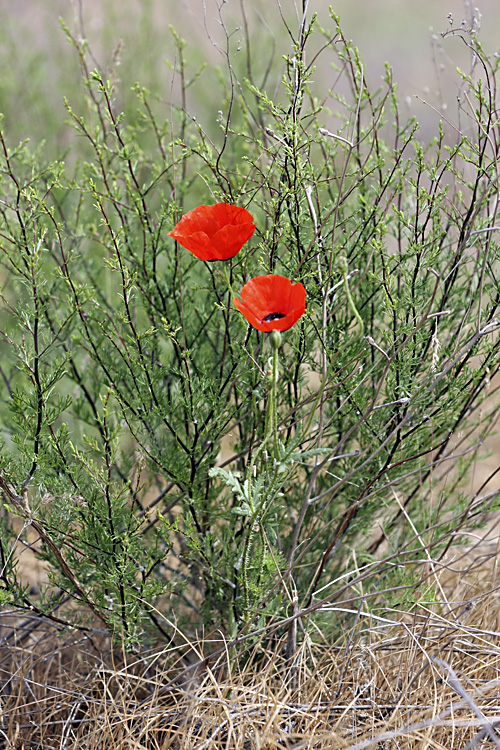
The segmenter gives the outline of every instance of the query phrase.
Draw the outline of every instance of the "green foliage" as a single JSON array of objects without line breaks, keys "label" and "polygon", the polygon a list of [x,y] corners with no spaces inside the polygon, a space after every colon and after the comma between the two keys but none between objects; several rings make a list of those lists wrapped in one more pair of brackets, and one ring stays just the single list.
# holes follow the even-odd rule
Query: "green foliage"
[{"label": "green foliage", "polygon": [[[217,85],[206,70],[189,64],[184,42],[172,31],[177,57],[171,68],[181,85],[181,99],[168,107],[141,83],[134,86],[135,103],[121,109],[116,79],[90,67],[88,46],[68,33],[81,65],[86,106],[65,100],[70,123],[78,135],[70,168],[23,143],[17,146],[9,127],[2,131],[0,191],[1,295],[1,477],[5,503],[1,542],[0,599],[83,628],[87,612],[133,648],[146,637],[171,636],[172,619],[190,628],[210,626],[234,637],[285,617],[297,591],[298,612],[314,611],[330,600],[351,601],[362,590],[374,606],[411,605],[418,595],[432,598],[428,585],[421,588],[421,562],[444,554],[454,531],[465,523],[472,503],[458,490],[495,418],[488,385],[498,370],[498,245],[496,241],[498,150],[495,104],[480,77],[462,78],[474,107],[467,132],[453,139],[442,127],[431,145],[420,144],[416,122],[402,122],[390,72],[379,92],[369,91],[358,54],[332,15],[332,34],[305,17],[289,50],[258,85],[250,67],[237,78],[230,50],[217,80],[224,90],[216,137],[186,109],[186,90]],[[256,219],[256,235],[227,265],[201,262],[166,235],[186,210],[215,200],[246,206]],[[307,290],[307,313],[285,336],[279,352],[270,348],[265,335],[247,327],[231,301],[249,277],[274,272],[302,282]],[[15,543],[31,527],[38,533],[34,553],[46,563],[51,581],[32,596],[15,573]],[[339,69],[338,89],[319,91],[304,52],[319,37],[323,43],[322,58]],[[484,77],[491,81],[497,71],[477,48]],[[358,550],[358,569],[344,572],[352,550]],[[474,500],[475,518],[487,508]]]}]

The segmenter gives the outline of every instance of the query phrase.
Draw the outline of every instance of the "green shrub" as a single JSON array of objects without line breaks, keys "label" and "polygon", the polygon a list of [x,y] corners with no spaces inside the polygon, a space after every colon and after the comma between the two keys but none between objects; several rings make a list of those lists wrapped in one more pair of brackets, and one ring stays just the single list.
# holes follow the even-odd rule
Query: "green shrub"
[{"label": "green shrub", "polygon": [[[494,421],[497,407],[490,383],[498,370],[498,129],[494,87],[498,63],[485,58],[475,37],[459,32],[475,54],[476,70],[462,78],[464,129],[440,130],[431,144],[420,144],[417,122],[403,120],[389,69],[380,91],[370,91],[357,50],[345,39],[335,15],[331,34],[305,15],[282,60],[275,60],[259,86],[256,72],[234,58],[229,34],[226,67],[214,82],[209,71],[190,65],[181,39],[173,33],[175,79],[181,82],[180,102],[167,104],[136,83],[134,108],[120,111],[115,80],[92,68],[86,44],[69,35],[81,63],[86,108],[67,103],[69,118],[78,135],[68,165],[1,132],[1,439],[0,479],[4,500],[1,545],[1,601],[80,628],[96,618],[131,648],[149,638],[209,627],[231,638],[289,626],[289,651],[294,649],[296,619],[306,628],[314,612],[328,619],[330,609],[354,613],[362,601],[376,610],[436,597],[429,576],[465,524],[478,523],[495,498],[469,497],[460,489]],[[256,232],[238,253],[228,261],[203,262],[168,235],[183,214],[199,205],[219,202],[245,207],[255,219]],[[278,341],[248,325],[231,301],[251,278],[279,274],[305,286],[308,309]],[[32,548],[46,563],[51,581],[33,594],[17,573],[17,539],[25,540],[30,526],[36,533]],[[204,92],[221,87],[217,130],[191,115],[183,97],[189,86]],[[314,82],[321,64],[334,66],[334,86],[329,92]],[[321,50],[311,63],[305,59],[309,45]],[[213,104],[204,100],[205,117],[215,119]]]}]

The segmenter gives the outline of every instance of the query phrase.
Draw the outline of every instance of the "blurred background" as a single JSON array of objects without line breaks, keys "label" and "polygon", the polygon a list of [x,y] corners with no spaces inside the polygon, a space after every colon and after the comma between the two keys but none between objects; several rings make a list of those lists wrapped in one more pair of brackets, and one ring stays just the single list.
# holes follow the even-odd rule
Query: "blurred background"
[{"label": "blurred background", "polygon": [[[224,64],[224,53],[229,47],[235,66],[240,59],[243,66],[249,50],[244,38],[248,35],[255,67],[274,66],[283,73],[282,53],[289,52],[287,25],[295,35],[303,0],[43,0],[0,0],[0,62],[3,72],[0,82],[0,109],[5,115],[7,127],[19,136],[53,141],[53,145],[66,145],[63,96],[75,96],[79,85],[79,59],[61,30],[60,17],[75,35],[87,39],[93,56],[93,66],[113,71],[115,79],[121,79],[128,92],[136,80],[168,101],[174,94],[173,69],[164,63],[176,56],[170,25],[186,40],[186,60],[195,68],[205,62],[210,67]],[[441,34],[456,29],[480,28],[480,38],[487,53],[494,54],[500,50],[500,0],[418,0],[336,0],[331,3],[341,20],[345,35],[354,40],[365,63],[365,75],[372,88],[378,88],[384,74],[384,64],[388,61],[398,85],[402,105],[421,122],[425,137],[434,130],[440,115],[455,108],[460,81],[456,73],[457,66],[469,73],[471,66],[471,53],[462,40],[451,35],[444,39]],[[329,15],[329,0],[309,0],[308,16],[316,11],[323,28],[333,30],[334,24]],[[323,55],[315,75],[327,87],[336,77]],[[216,102],[208,100],[206,104],[214,109]],[[193,98],[203,96],[199,89]]]}]

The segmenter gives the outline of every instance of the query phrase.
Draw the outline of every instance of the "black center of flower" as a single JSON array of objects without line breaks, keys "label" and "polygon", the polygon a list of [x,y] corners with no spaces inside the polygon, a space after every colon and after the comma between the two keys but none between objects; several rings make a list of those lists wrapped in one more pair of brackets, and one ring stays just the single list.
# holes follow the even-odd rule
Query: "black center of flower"
[{"label": "black center of flower", "polygon": [[266,317],[264,317],[262,322],[269,322],[280,319],[285,317],[285,314],[277,312],[276,312],[268,314]]}]

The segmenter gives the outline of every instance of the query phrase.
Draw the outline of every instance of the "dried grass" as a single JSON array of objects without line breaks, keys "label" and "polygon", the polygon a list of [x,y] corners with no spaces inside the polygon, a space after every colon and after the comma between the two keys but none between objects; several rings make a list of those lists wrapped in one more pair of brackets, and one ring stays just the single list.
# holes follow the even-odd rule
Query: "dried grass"
[{"label": "dried grass", "polygon": [[[449,605],[418,610],[378,618],[360,611],[354,624],[332,645],[317,632],[315,642],[306,637],[297,656],[294,690],[290,688],[290,670],[284,659],[284,643],[255,644],[238,666],[216,640],[207,638],[181,654],[172,647],[133,657],[112,649],[106,635],[96,631],[88,635],[56,634],[53,626],[35,618],[20,618],[17,612],[2,613],[3,636],[0,652],[1,705],[0,748],[59,750],[139,750],[208,750],[236,748],[243,750],[297,750],[301,748],[359,750],[365,748],[390,750],[500,748],[500,679],[499,601],[496,590],[478,590],[488,573],[476,565],[475,584],[468,584],[469,601],[457,601],[466,589],[462,575],[446,582]],[[207,658],[219,649],[218,657]]]}]

